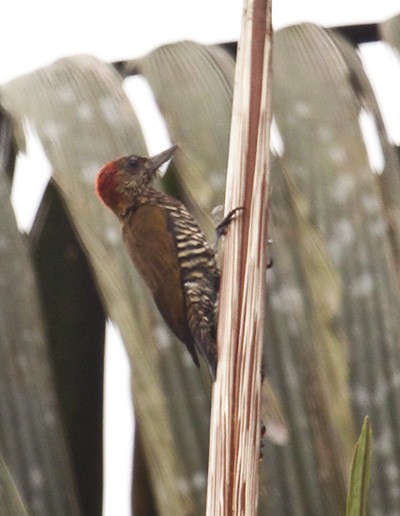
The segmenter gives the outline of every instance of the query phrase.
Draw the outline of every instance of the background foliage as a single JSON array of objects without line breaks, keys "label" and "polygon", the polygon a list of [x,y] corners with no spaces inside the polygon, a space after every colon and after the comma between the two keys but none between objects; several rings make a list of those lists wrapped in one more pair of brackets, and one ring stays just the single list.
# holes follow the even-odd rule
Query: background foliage
[{"label": "background foliage", "polygon": [[[202,514],[205,505],[210,384],[206,373],[197,371],[183,348],[167,331],[123,249],[117,222],[94,196],[94,177],[102,164],[122,154],[147,154],[140,125],[122,87],[125,76],[140,74],[148,81],[173,141],[181,146],[167,177],[167,189],[183,199],[213,239],[208,213],[223,200],[235,60],[227,47],[201,45],[186,41],[160,47],[144,57],[112,66],[90,56],[68,57],[0,87],[0,132],[0,355],[0,480],[0,507],[6,507],[6,514],[24,514],[23,503],[29,514],[100,514],[102,491],[102,379],[105,312],[119,326],[132,367],[132,389],[138,428],[135,463],[133,504],[138,515],[151,509],[160,514]],[[387,137],[379,109],[355,47],[337,33],[311,24],[302,24],[280,30],[275,34],[273,103],[275,119],[283,144],[273,161],[270,222],[274,265],[267,273],[267,317],[265,347],[267,373],[279,397],[289,430],[289,440],[283,447],[267,441],[262,465],[261,514],[344,514],[352,448],[367,413],[374,432],[370,504],[370,514],[393,514],[400,504],[399,379],[399,340],[400,181],[398,153]],[[54,170],[30,236],[19,234],[9,199],[16,153],[24,150],[24,133],[27,121],[35,130]],[[372,171],[359,122],[368,115],[375,123],[384,159],[384,169]],[[400,21],[398,17],[380,25],[382,39],[399,51]]]}]

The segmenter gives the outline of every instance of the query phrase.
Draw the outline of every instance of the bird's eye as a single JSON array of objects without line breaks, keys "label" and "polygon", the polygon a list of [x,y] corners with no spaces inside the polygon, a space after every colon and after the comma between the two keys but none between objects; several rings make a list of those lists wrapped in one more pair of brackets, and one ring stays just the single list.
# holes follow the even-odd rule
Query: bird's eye
[{"label": "bird's eye", "polygon": [[127,164],[130,170],[136,170],[139,166],[139,160],[137,157],[133,156],[129,158]]}]

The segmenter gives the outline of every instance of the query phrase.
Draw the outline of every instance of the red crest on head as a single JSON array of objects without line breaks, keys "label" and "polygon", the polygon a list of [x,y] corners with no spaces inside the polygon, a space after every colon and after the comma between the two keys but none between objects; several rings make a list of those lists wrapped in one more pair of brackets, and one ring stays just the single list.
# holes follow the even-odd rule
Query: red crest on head
[{"label": "red crest on head", "polygon": [[119,198],[118,188],[119,178],[120,172],[118,167],[114,161],[103,166],[97,175],[96,180],[96,185],[95,187],[97,195],[102,202],[108,207],[112,209],[118,204]]}]

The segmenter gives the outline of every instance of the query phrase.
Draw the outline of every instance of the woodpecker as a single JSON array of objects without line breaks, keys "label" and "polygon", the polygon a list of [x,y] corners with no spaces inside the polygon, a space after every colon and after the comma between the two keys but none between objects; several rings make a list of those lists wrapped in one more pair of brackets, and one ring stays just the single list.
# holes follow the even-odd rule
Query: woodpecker
[{"label": "woodpecker", "polygon": [[198,354],[203,357],[208,367],[212,380],[215,380],[217,363],[216,330],[216,307],[219,284],[219,272],[213,247],[209,244],[197,223],[181,202],[155,188],[153,183],[160,165],[172,158],[177,145],[153,157],[130,156],[122,157],[103,166],[96,177],[96,192],[101,201],[115,213],[121,223],[123,240],[131,259],[150,290],[161,315],[174,333],[186,346],[195,364],[199,367]]}]

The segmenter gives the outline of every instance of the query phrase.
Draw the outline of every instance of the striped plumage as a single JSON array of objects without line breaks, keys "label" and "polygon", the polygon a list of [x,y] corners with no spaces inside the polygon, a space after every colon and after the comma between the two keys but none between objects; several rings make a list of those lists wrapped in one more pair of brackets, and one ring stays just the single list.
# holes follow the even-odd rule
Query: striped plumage
[{"label": "striped plumage", "polygon": [[207,242],[203,233],[191,215],[179,201],[155,189],[151,184],[159,165],[171,157],[176,147],[174,147],[153,158],[144,158],[133,156],[118,159],[104,166],[98,174],[96,185],[97,192],[101,200],[114,211],[122,223],[123,239],[132,260],[151,291],[160,312],[172,330],[187,347],[196,365],[199,365],[197,353],[201,353],[207,364],[211,377],[215,379],[217,361],[215,307],[217,300],[219,273],[213,249]]}]

